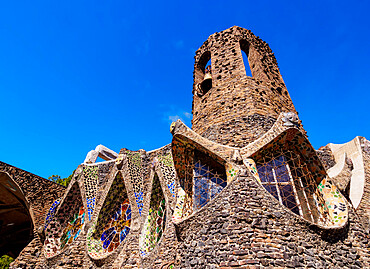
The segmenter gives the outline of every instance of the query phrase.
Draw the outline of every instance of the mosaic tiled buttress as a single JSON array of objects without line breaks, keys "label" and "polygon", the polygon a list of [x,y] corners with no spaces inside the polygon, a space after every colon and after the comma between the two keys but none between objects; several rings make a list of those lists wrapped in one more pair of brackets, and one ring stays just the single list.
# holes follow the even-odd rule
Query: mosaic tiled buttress
[{"label": "mosaic tiled buttress", "polygon": [[166,217],[166,208],[164,195],[158,177],[156,173],[153,180],[151,196],[150,199],[150,206],[148,215],[144,225],[143,231],[140,237],[140,241],[139,243],[142,256],[144,256],[150,252],[155,246],[160,239],[163,233],[165,227]]},{"label": "mosaic tiled buttress", "polygon": [[137,205],[139,210],[139,211],[140,216],[142,211],[143,205],[143,172],[142,161],[141,157],[140,152],[128,151],[126,151],[127,161],[129,172],[131,184],[132,184]]},{"label": "mosaic tiled buttress", "polygon": [[259,177],[256,165],[253,159],[248,158],[243,160],[244,165],[248,168],[249,171],[259,183],[260,181],[261,183],[261,179]]},{"label": "mosaic tiled buttress", "polygon": [[45,230],[45,234],[46,238],[44,244],[44,252],[46,257],[52,257],[60,253],[66,246],[74,241],[78,236],[83,228],[85,221],[85,211],[83,205],[80,191],[77,181],[71,188],[68,194],[61,205],[57,213],[54,217],[50,222]]},{"label": "mosaic tiled buttress", "polygon": [[61,198],[58,198],[58,199],[54,201],[47,214],[45,223],[44,227],[44,231],[45,230],[50,222],[53,218],[55,214],[57,206],[59,205]]},{"label": "mosaic tiled buttress", "polygon": [[348,211],[345,200],[343,196],[335,185],[331,181],[324,179],[318,186],[318,191],[322,194],[324,201],[323,206],[325,210],[328,210],[330,218],[334,226],[341,226],[345,224],[348,218]]},{"label": "mosaic tiled buttress", "polygon": [[177,197],[176,202],[175,209],[172,218],[173,222],[176,223],[180,222],[184,217],[183,210],[185,201],[188,199],[190,199],[181,186],[178,189]]},{"label": "mosaic tiled buttress", "polygon": [[97,221],[89,231],[87,237],[87,247],[89,255],[94,258],[103,258],[116,249],[124,240],[130,232],[131,218],[131,208],[123,179],[121,173],[118,172],[112,184],[102,208]]},{"label": "mosaic tiled buttress", "polygon": [[176,194],[176,174],[172,158],[172,156],[169,152],[168,154],[158,156],[159,164],[162,174],[164,177],[166,184],[170,191],[170,192],[174,198]]},{"label": "mosaic tiled buttress", "polygon": [[[193,198],[192,200],[193,192],[193,176],[194,154],[194,148],[189,145],[190,144],[185,144],[175,139],[172,143],[173,158],[176,171],[179,181],[181,190],[185,193],[183,196],[183,200],[181,204],[181,210],[176,213],[181,215],[180,220],[190,215],[193,211]],[[180,199],[179,195],[177,199]]]},{"label": "mosaic tiled buttress", "polygon": [[96,194],[98,186],[98,166],[84,166],[83,171],[83,179],[86,193],[87,205],[87,210],[89,221],[91,221],[92,216],[94,209],[96,201]]}]

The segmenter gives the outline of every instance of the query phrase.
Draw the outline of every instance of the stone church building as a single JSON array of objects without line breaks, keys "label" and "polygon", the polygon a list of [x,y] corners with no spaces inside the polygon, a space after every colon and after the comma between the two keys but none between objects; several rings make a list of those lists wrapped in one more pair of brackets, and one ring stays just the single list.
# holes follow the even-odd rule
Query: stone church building
[{"label": "stone church building", "polygon": [[[179,120],[171,124],[170,131],[173,137],[169,144],[153,151],[121,149],[118,154],[101,145],[88,153],[84,162],[78,166],[68,187],[64,187],[7,164],[0,162],[0,254],[10,254],[17,257],[11,268],[252,268],[370,268],[370,142],[363,137],[357,137],[345,144],[329,144],[316,151],[311,145],[280,73],[275,57],[268,44],[248,30],[235,26],[210,36],[195,53],[192,114],[192,129]],[[95,162],[99,156],[106,161]]]}]

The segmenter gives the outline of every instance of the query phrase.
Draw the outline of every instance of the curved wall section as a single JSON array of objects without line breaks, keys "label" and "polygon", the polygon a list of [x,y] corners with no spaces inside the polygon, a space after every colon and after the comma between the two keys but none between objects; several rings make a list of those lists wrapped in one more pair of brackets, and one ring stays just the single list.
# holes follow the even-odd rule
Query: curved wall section
[{"label": "curved wall section", "polygon": [[46,238],[44,244],[44,253],[47,258],[53,257],[57,255],[62,251],[78,237],[84,226],[85,222],[85,210],[82,201],[81,193],[79,187],[78,182],[75,182],[70,189],[67,195],[61,204],[54,217],[50,221],[45,230],[45,234]]},{"label": "curved wall section", "polygon": [[0,172],[0,257],[5,254],[14,258],[18,256],[19,252],[30,242],[33,236],[32,230],[33,226],[32,218],[31,218],[26,200],[23,193],[15,182],[5,173]]},{"label": "curved wall section", "polygon": [[97,259],[105,258],[116,249],[124,240],[130,232],[131,220],[131,207],[123,178],[119,171],[113,181],[104,203],[99,213],[97,221],[89,230],[87,237],[87,247],[88,253],[92,258]]},{"label": "curved wall section", "polygon": [[149,210],[140,239],[139,243],[141,255],[144,256],[148,254],[156,245],[161,238],[165,228],[166,218],[166,204],[164,194],[157,174],[155,174],[153,178],[151,195],[150,200],[150,205]]}]

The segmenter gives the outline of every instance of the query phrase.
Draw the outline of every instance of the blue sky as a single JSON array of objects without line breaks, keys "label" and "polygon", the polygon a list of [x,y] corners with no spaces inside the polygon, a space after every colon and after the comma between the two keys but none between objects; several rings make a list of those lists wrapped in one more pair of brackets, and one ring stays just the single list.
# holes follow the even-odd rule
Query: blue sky
[{"label": "blue sky", "polygon": [[0,117],[0,160],[44,177],[56,174],[66,177],[83,161],[88,151],[102,144],[118,152],[121,148],[153,150],[171,142],[169,128],[171,121],[180,118],[190,127],[191,116],[193,56],[195,52],[210,35],[236,25],[249,29],[268,43],[275,54],[284,80],[313,146],[317,148],[328,143],[344,143],[359,135],[370,138],[369,107],[370,101],[369,77],[370,45],[368,13],[370,9],[368,1],[152,1],[90,1],[1,1],[0,6],[0,88],[1,94]]}]

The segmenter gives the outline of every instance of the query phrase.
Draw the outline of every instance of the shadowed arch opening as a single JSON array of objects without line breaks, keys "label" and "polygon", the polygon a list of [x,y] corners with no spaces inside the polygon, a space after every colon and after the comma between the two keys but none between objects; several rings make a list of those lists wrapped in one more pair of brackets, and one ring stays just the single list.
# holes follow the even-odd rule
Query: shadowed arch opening
[{"label": "shadowed arch opening", "polygon": [[33,238],[33,224],[28,205],[23,193],[19,187],[8,174],[0,171],[0,257],[5,254],[16,259],[20,252]]},{"label": "shadowed arch opening", "polygon": [[139,242],[141,255],[143,256],[147,255],[151,251],[152,251],[161,238],[165,228],[166,220],[166,203],[165,198],[160,182],[158,175],[155,172],[152,183],[152,187],[150,199],[149,211],[147,216]]},{"label": "shadowed arch opening", "polygon": [[44,253],[48,259],[57,255],[62,251],[70,244],[76,240],[85,225],[85,211],[82,200],[80,189],[77,180],[69,190],[67,195],[59,206],[55,215],[49,222],[45,230]]},{"label": "shadowed arch opening", "polygon": [[98,259],[107,257],[111,253],[123,242],[130,232],[131,220],[131,207],[125,185],[121,172],[118,172],[112,184],[101,209],[97,221],[89,230],[87,237],[87,247],[89,255],[93,258]]},{"label": "shadowed arch opening", "polygon": [[198,63],[197,63],[194,71],[195,73],[195,84],[197,88],[198,94],[201,96],[205,95],[212,87],[212,73],[211,58],[211,54],[209,51],[205,51],[199,59]]}]

